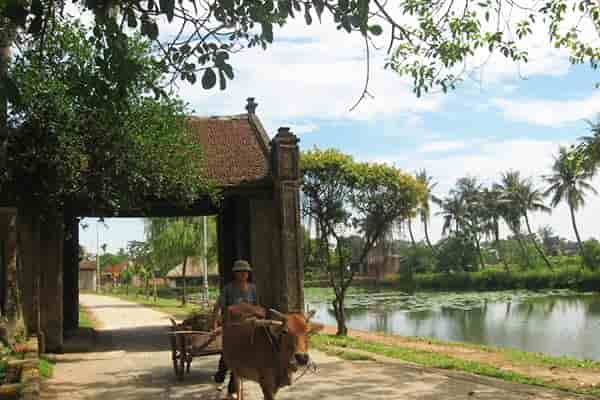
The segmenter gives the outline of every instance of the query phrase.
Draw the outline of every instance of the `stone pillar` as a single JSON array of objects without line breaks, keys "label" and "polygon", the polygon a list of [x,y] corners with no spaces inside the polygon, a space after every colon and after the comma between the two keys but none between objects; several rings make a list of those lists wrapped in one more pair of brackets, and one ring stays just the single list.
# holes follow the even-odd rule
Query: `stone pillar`
[{"label": "stone pillar", "polygon": [[64,260],[63,267],[63,317],[64,315],[63,327],[65,331],[76,329],[79,325],[79,307],[78,303],[79,289],[79,219],[71,216],[65,216]]},{"label": "stone pillar", "polygon": [[40,235],[41,241],[41,252],[44,263],[41,268],[40,281],[40,295],[43,300],[40,304],[40,327],[45,339],[45,349],[49,352],[61,352],[63,344],[63,251],[64,242],[63,223],[62,218],[53,219],[49,218],[42,222]]},{"label": "stone pillar", "polygon": [[39,311],[40,303],[40,264],[41,260],[40,255],[40,217],[36,214],[23,213],[19,218],[18,229],[20,245],[21,275],[20,288],[23,301],[23,313],[26,330],[28,335],[39,335],[40,315]]},{"label": "stone pillar", "polygon": [[274,237],[275,249],[274,260],[278,270],[274,275],[276,280],[274,289],[276,305],[282,312],[302,312],[304,308],[303,286],[304,276],[303,272],[302,245],[299,199],[299,183],[300,175],[298,138],[290,132],[289,128],[281,127],[271,143],[272,161],[272,171],[274,179],[274,204],[275,214]]},{"label": "stone pillar", "polygon": [[274,240],[275,224],[275,217],[274,202],[272,198],[272,192],[265,194],[265,198],[254,198],[250,200],[250,224],[251,263],[254,271],[254,276],[261,305],[271,308],[277,308],[278,304],[275,291],[277,286],[278,279],[275,278],[278,271],[275,267],[274,258],[274,254],[279,252],[278,240]]}]

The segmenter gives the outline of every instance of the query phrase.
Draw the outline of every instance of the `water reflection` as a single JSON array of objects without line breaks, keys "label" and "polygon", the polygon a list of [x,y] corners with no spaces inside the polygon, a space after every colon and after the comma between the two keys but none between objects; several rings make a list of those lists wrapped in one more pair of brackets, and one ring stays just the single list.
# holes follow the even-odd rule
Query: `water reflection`
[{"label": "water reflection", "polygon": [[[465,298],[455,295],[433,301],[422,295],[391,294],[384,295],[378,294],[367,295],[369,301],[362,297],[349,302],[347,314],[349,328],[395,333],[401,335],[430,337],[444,340],[459,341],[514,348],[557,355],[567,355],[579,358],[600,360],[600,306],[600,295],[588,294],[546,295],[538,293],[530,296],[509,296],[502,300],[480,299],[478,295]],[[310,303],[312,307],[317,309],[316,319],[327,324],[335,324],[334,314],[327,302]]]}]

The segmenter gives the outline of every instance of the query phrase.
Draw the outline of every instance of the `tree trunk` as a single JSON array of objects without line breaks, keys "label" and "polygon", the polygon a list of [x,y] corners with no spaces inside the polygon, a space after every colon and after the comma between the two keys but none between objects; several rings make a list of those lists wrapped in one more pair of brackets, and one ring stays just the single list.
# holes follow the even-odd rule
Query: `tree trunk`
[{"label": "tree trunk", "polygon": [[540,248],[534,235],[531,228],[528,217],[527,213],[524,213],[524,216],[529,235],[532,239],[531,239],[537,252],[538,252],[543,259],[548,268],[552,270],[552,265],[541,248]]},{"label": "tree trunk", "polygon": [[3,317],[5,318],[6,330],[3,334],[10,343],[13,343],[15,337],[25,334],[22,309],[21,296],[19,288],[19,264],[17,233],[16,210],[7,212],[0,210],[0,243],[3,247],[3,258],[0,262],[4,264],[5,277],[4,297],[2,307]]},{"label": "tree trunk", "polygon": [[412,223],[410,217],[408,220],[407,226],[408,224],[408,229],[412,245],[414,246],[412,247],[416,247],[416,244],[412,230]]},{"label": "tree trunk", "polygon": [[576,237],[580,251],[581,259],[581,268],[583,268],[585,264],[584,250],[576,224],[574,208],[571,202],[569,200],[569,207],[571,216],[571,220],[572,224]]},{"label": "tree trunk", "polygon": [[184,257],[182,272],[183,285],[182,298],[182,306],[185,306],[187,303],[187,297],[186,288],[187,290],[186,273],[187,264],[188,256]]},{"label": "tree trunk", "polygon": [[484,268],[485,270],[485,263],[483,255],[480,244],[480,240],[477,234],[474,238],[475,240],[476,247],[478,254],[479,258],[482,271]]},{"label": "tree trunk", "polygon": [[8,129],[8,100],[7,96],[8,92],[3,83],[8,77],[8,68],[10,63],[11,53],[11,46],[14,39],[15,31],[14,26],[4,19],[0,18],[0,170],[4,170],[6,167],[7,150],[9,134]]},{"label": "tree trunk", "polygon": [[344,296],[343,292],[340,296],[337,295],[333,302],[334,311],[337,323],[337,329],[336,336],[346,336],[347,332],[346,321],[344,309]]},{"label": "tree trunk", "polygon": [[434,249],[431,243],[428,232],[428,227],[427,220],[425,219],[423,219],[424,229],[424,233],[426,241],[429,247],[432,251],[433,253]]}]

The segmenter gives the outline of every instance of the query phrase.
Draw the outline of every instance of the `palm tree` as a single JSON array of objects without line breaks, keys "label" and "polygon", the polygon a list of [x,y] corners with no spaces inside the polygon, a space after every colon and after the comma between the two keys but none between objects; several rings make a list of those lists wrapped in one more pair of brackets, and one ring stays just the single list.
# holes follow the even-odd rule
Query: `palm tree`
[{"label": "palm tree", "polygon": [[425,196],[423,201],[420,205],[418,211],[422,224],[423,222],[425,238],[428,245],[433,252],[434,249],[429,238],[428,229],[428,224],[430,216],[430,200],[437,203],[440,200],[435,196],[433,194],[433,189],[437,186],[437,182],[432,182],[433,177],[429,176],[424,168],[416,174],[416,178],[418,182],[422,184],[425,188]]},{"label": "palm tree", "polygon": [[519,192],[519,205],[523,216],[525,220],[529,235],[533,243],[536,250],[541,256],[548,268],[552,269],[552,265],[538,243],[536,237],[531,228],[528,216],[528,211],[550,213],[551,209],[544,204],[542,192],[534,187],[530,180],[522,182]]},{"label": "palm tree", "polygon": [[440,200],[438,204],[441,210],[436,215],[442,216],[443,220],[442,235],[446,235],[447,232],[460,232],[464,223],[465,210],[464,205],[464,200],[454,193],[451,193],[450,196]]},{"label": "palm tree", "polygon": [[531,265],[529,254],[523,242],[521,223],[522,212],[520,210],[519,190],[522,185],[519,171],[509,171],[501,174],[501,182],[494,185],[494,189],[499,191],[503,200],[500,205],[500,211],[503,218],[512,232],[521,250],[523,257],[527,266],[530,267]]},{"label": "palm tree", "polygon": [[591,135],[582,137],[580,139],[583,143],[577,148],[584,158],[586,170],[594,175],[600,166],[600,115],[598,115],[596,122],[588,121],[587,122],[590,127]]},{"label": "palm tree", "polygon": [[485,269],[485,263],[481,247],[481,235],[484,234],[484,219],[485,211],[483,205],[483,199],[482,194],[484,189],[475,177],[466,177],[458,179],[456,188],[452,190],[462,201],[464,205],[464,229],[468,235],[473,241],[477,250],[481,267]]},{"label": "palm tree", "polygon": [[587,192],[591,192],[597,195],[597,192],[588,182],[592,176],[592,172],[587,169],[580,154],[565,147],[561,146],[559,150],[559,154],[556,158],[552,167],[553,174],[544,177],[549,186],[543,195],[551,196],[551,206],[555,207],[563,201],[567,202],[570,211],[572,224],[578,244],[582,261],[582,268],[584,264],[584,250],[578,230],[575,218],[575,212],[586,203],[584,198]]},{"label": "palm tree", "polygon": [[499,191],[493,188],[492,189],[484,188],[482,194],[483,218],[483,233],[489,238],[493,239],[494,246],[499,258],[503,264],[507,272],[511,272],[509,266],[504,256],[500,247],[500,222],[502,206],[502,202],[503,200]]}]

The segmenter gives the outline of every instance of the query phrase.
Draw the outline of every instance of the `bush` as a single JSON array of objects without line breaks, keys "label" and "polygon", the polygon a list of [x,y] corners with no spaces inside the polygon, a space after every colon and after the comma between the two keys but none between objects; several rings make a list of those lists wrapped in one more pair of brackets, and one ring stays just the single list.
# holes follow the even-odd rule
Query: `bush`
[{"label": "bush", "polygon": [[508,272],[498,267],[490,268],[480,272],[435,273],[417,274],[414,278],[415,289],[426,290],[438,290],[449,291],[472,290],[478,291],[524,289],[534,290],[549,289],[570,289],[582,291],[600,291],[600,271],[586,270],[581,270],[578,265],[573,265],[564,268],[551,270],[542,267],[524,271],[516,271]]},{"label": "bush", "polygon": [[600,266],[600,242],[595,239],[591,239],[583,242],[583,254],[584,264],[588,267],[596,269]]},{"label": "bush", "polygon": [[478,261],[478,254],[472,240],[463,234],[458,234],[454,233],[440,241],[437,246],[436,250],[438,271],[441,272],[472,271],[477,269]]}]

